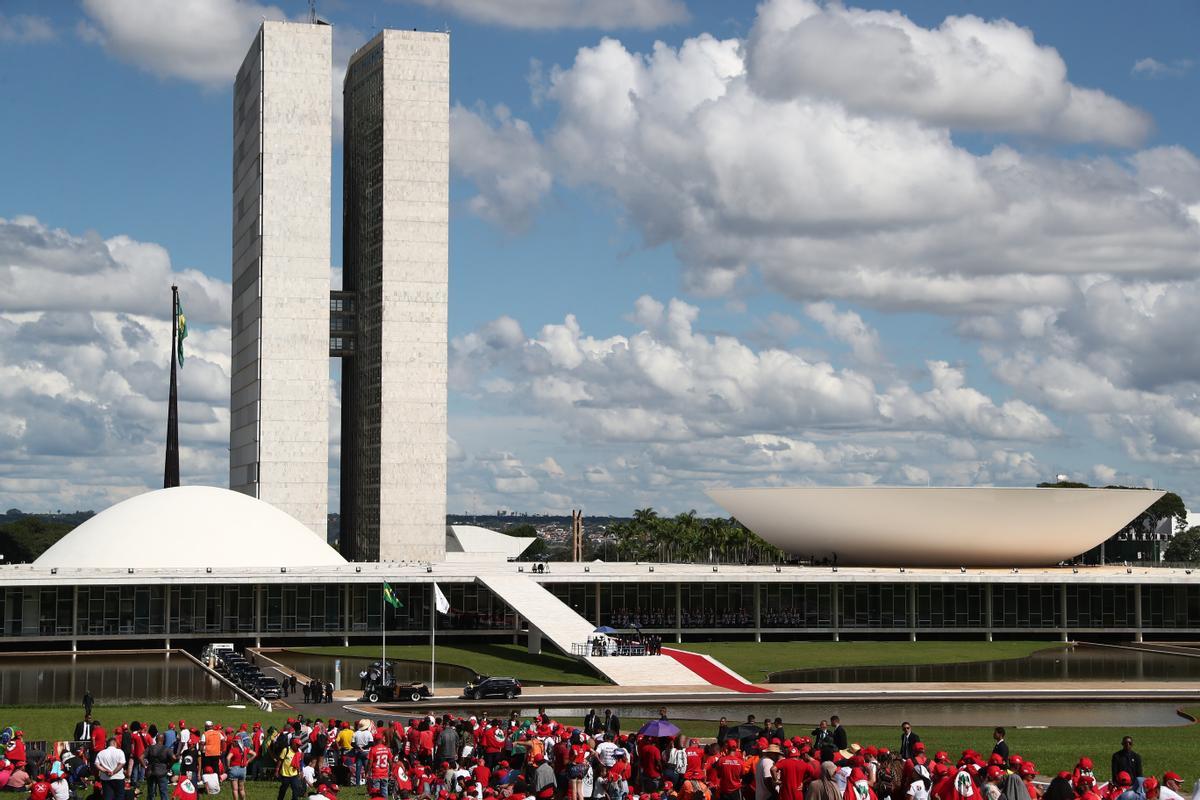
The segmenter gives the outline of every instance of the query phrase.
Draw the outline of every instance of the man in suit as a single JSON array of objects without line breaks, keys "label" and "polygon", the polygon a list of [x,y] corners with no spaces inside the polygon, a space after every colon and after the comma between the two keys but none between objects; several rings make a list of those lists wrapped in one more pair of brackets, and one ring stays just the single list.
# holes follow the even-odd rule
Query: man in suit
[{"label": "man in suit", "polygon": [[599,716],[595,709],[590,709],[584,719],[584,730],[588,735],[593,736],[601,731],[599,724]]},{"label": "man in suit", "polygon": [[908,721],[902,722],[899,754],[902,759],[907,760],[913,758],[913,746],[921,740],[918,734],[912,730],[912,726]]},{"label": "man in suit", "polygon": [[85,713],[84,719],[76,724],[74,731],[73,741],[91,740],[95,725],[90,713]]},{"label": "man in suit", "polygon": [[1143,776],[1142,757],[1134,751],[1132,737],[1126,735],[1122,740],[1122,749],[1114,753],[1112,757],[1112,774],[1114,783],[1119,772],[1126,772],[1136,783],[1136,779]]},{"label": "man in suit", "polygon": [[1004,727],[995,727],[993,737],[995,742],[992,753],[999,756],[1004,760],[1004,764],[1007,765],[1009,756],[1009,749],[1005,739],[1006,733]]},{"label": "man in suit", "polygon": [[832,736],[834,745],[838,751],[845,750],[849,748],[848,734],[842,726],[838,715],[832,715],[829,720],[832,727]]},{"label": "man in suit", "polygon": [[610,713],[606,708],[605,714],[606,718],[605,733],[607,737],[611,738],[620,734],[620,720],[619,715],[615,712]]},{"label": "man in suit", "polygon": [[82,699],[83,707],[86,715],[90,715],[93,709],[94,703],[94,699],[89,689],[85,689]]}]

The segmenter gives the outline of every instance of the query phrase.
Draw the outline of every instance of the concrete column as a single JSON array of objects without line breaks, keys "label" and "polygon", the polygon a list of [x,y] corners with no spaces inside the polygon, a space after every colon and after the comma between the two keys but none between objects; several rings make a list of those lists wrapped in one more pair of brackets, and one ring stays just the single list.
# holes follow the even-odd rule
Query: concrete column
[{"label": "concrete column", "polygon": [[985,612],[986,642],[993,642],[993,588],[991,584],[985,584]]},{"label": "concrete column", "polygon": [[906,587],[906,611],[907,619],[910,631],[909,637],[911,642],[917,642],[917,621],[915,584],[910,582]]},{"label": "concrete column", "polygon": [[351,629],[351,614],[350,610],[351,600],[351,587],[349,583],[343,584],[342,599],[343,621],[343,629],[344,633],[343,640],[343,646],[348,646],[348,635]]},{"label": "concrete column", "polygon": [[761,636],[761,589],[762,587],[760,583],[754,583],[754,605],[753,603],[754,612],[755,642],[758,643],[762,641]]},{"label": "concrete column", "polygon": [[1060,641],[1065,642],[1069,641],[1069,634],[1067,614],[1067,586],[1064,582],[1059,587]]},{"label": "concrete column", "polygon": [[77,642],[79,618],[78,608],[79,602],[79,587],[77,585],[73,587],[73,601],[71,639],[71,650],[73,653],[77,651]]},{"label": "concrete column", "polygon": [[676,643],[682,643],[682,583],[676,583],[675,613],[675,637]]},{"label": "concrete column", "polygon": [[601,598],[602,584],[598,582],[595,585],[595,596],[594,625],[598,628],[601,624]]},{"label": "concrete column", "polygon": [[255,624],[254,624],[256,647],[260,647],[261,637],[261,632],[263,629],[263,584],[256,584],[255,589]]},{"label": "concrete column", "polygon": [[521,615],[514,610],[514,614],[515,622],[512,637],[512,644],[519,644],[519,636],[521,625]]},{"label": "concrete column", "polygon": [[[1134,612],[1136,633],[1134,641],[1138,643],[1143,642],[1143,622],[1142,599],[1142,594],[1140,586],[1133,586],[1134,598]],[[1139,674],[1141,669],[1141,661],[1139,658]]]},{"label": "concrete column", "polygon": [[165,648],[169,651],[171,648],[171,641],[170,636],[172,632],[171,627],[171,610],[172,586],[169,584],[164,584],[164,620]]},{"label": "concrete column", "polygon": [[529,654],[538,655],[542,653],[542,632],[530,623],[527,638],[527,649]]},{"label": "concrete column", "polygon": [[838,583],[831,584],[832,632],[832,638],[835,642],[840,641],[840,600],[841,588]]}]

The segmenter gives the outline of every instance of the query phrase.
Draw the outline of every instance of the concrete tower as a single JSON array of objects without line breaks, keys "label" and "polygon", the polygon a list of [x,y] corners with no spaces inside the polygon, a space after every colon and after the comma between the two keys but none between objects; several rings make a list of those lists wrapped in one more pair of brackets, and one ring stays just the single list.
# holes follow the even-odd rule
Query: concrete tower
[{"label": "concrete tower", "polygon": [[268,21],[262,25],[237,74],[234,95],[232,291],[232,364],[230,440],[230,487],[266,501],[288,513],[324,537],[327,529],[328,489],[328,428],[330,199],[331,147],[331,28],[323,25]]},{"label": "concrete tower", "polygon": [[341,507],[343,555],[354,560],[442,560],[445,552],[447,369],[449,90],[449,35],[441,33],[384,30],[351,58],[344,83],[345,152],[344,161],[343,288],[355,307],[357,332],[354,354],[343,359]]}]

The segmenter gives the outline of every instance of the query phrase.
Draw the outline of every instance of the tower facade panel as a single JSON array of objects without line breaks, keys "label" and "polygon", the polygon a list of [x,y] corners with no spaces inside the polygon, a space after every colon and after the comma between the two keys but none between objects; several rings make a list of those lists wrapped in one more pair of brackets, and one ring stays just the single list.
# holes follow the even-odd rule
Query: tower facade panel
[{"label": "tower facade panel", "polygon": [[345,81],[344,238],[344,288],[356,292],[358,315],[357,351],[343,365],[342,553],[358,560],[439,560],[444,557],[446,480],[449,100],[449,36],[441,33],[384,30],[352,57]]},{"label": "tower facade panel", "polygon": [[238,73],[234,93],[232,372],[231,388],[230,487],[272,503],[324,537],[327,527],[328,495],[328,362],[331,133],[330,75],[333,62],[330,26],[269,21],[262,25]]}]

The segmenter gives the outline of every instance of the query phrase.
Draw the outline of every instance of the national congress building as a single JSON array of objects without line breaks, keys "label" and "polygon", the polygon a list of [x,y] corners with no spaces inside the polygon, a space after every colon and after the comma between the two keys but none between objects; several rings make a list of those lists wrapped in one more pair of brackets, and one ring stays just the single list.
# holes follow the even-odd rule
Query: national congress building
[{"label": "national congress building", "polygon": [[330,292],[330,245],[332,121],[330,97],[332,38],[327,24],[264,22],[237,74],[234,95],[232,376],[229,487],[274,505],[324,537],[328,513],[329,358],[341,358],[341,550],[351,560],[438,560],[444,552],[446,479],[449,97],[449,36],[442,33],[383,30],[351,57],[343,89],[344,126],[342,288]]}]

